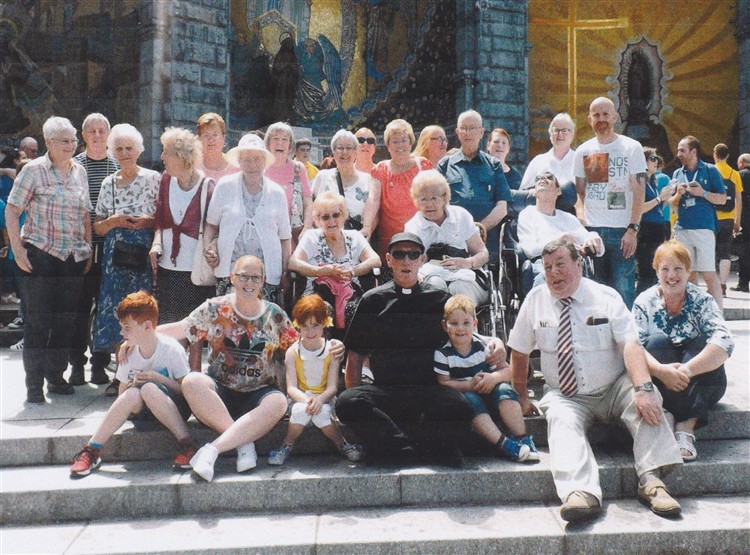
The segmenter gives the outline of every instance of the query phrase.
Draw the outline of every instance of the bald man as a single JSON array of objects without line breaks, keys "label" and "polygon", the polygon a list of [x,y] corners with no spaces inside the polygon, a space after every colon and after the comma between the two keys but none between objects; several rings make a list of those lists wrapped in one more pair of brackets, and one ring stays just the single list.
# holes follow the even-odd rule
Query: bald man
[{"label": "bald man", "polygon": [[605,255],[594,260],[595,280],[612,287],[620,293],[627,307],[631,309],[635,296],[635,253],[645,191],[646,175],[646,163],[641,144],[630,138],[614,132],[618,117],[614,104],[609,98],[600,97],[593,100],[589,108],[588,122],[596,136],[582,144],[576,152],[574,169],[579,200],[577,208],[579,218],[583,220],[588,229],[599,234],[605,245]]}]

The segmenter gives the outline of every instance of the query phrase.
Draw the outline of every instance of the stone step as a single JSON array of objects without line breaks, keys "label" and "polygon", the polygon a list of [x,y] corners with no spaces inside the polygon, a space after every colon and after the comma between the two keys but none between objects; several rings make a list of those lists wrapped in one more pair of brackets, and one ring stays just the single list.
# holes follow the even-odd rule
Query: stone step
[{"label": "stone step", "polygon": [[[100,393],[92,399],[92,403],[75,418],[55,418],[55,404],[49,404],[35,409],[34,422],[19,418],[0,422],[0,467],[27,465],[67,464],[73,455],[86,443],[99,425],[111,401]],[[130,461],[172,458],[177,445],[172,435],[157,422],[129,421],[111,438],[102,452],[107,460]],[[697,431],[698,441],[725,439],[750,439],[750,412],[728,404],[720,403],[712,412],[707,426]],[[297,442],[295,452],[301,454],[333,454],[337,451],[316,427],[309,427]],[[624,428],[609,425],[595,424],[588,433],[592,444],[611,442],[627,444],[630,440]],[[255,445],[259,452],[265,454],[279,446],[286,432],[287,423],[285,419]],[[533,436],[538,447],[547,446],[547,430],[545,418],[529,416],[526,420],[528,432]],[[189,424],[199,445],[212,441],[217,435],[191,417]],[[465,451],[470,454],[482,454],[485,450],[477,437]],[[59,402],[73,402],[71,397],[54,397]],[[35,424],[46,415],[39,412],[48,413],[43,427]],[[344,435],[354,440],[343,425]]]},{"label": "stone step", "polygon": [[[234,453],[217,461],[214,482],[208,483],[188,472],[172,472],[171,458],[156,461],[114,462],[105,459],[100,469],[83,478],[71,480],[68,465],[11,467],[0,470],[0,512],[3,524],[26,524],[62,521],[160,517],[232,511],[258,512],[315,510],[322,511],[380,507],[396,508],[556,501],[556,494],[549,467],[549,453],[541,451],[541,462],[534,464],[513,463],[495,458],[470,458],[461,470],[433,464],[404,469],[396,461],[369,461],[350,463],[338,456],[294,456],[282,467],[269,466],[263,456],[255,470],[240,475],[236,473]],[[665,479],[675,496],[750,493],[750,440],[713,440],[699,443],[699,458]],[[605,499],[631,498],[637,489],[637,477],[633,468],[632,453],[626,449],[595,447]]]},{"label": "stone step", "polygon": [[670,520],[655,516],[633,498],[605,501],[603,516],[589,523],[570,525],[560,519],[557,502],[430,508],[383,508],[248,515],[233,512],[164,519],[134,519],[17,527],[7,526],[2,530],[3,552],[66,554],[174,553],[209,554],[232,553],[297,554],[393,554],[541,553],[565,555],[583,553],[638,555],[645,553],[747,553],[750,542],[749,495],[727,497],[723,496],[686,497],[680,499],[683,509],[681,518]]}]

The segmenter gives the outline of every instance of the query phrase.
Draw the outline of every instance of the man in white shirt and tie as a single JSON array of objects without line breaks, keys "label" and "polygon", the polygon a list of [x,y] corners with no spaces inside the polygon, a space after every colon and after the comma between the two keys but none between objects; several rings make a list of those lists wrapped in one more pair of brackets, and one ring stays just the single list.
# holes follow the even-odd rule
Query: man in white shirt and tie
[{"label": "man in white shirt and tie", "polygon": [[563,237],[546,244],[542,253],[546,283],[533,289],[525,299],[507,344],[513,349],[511,360],[513,382],[525,415],[537,413],[537,409],[529,400],[527,386],[529,355],[534,348],[540,348],[542,373],[549,388],[538,405],[547,420],[552,472],[558,495],[563,502],[561,513],[563,520],[574,521],[593,517],[601,512],[602,493],[596,460],[586,435],[587,429],[594,419],[606,422],[620,420],[632,434],[635,466],[639,479],[638,498],[655,513],[664,516],[677,516],[681,507],[669,494],[660,478],[683,463],[671,429],[663,412],[661,395],[651,382],[644,353],[639,343],[634,320],[619,294],[613,289],[582,277],[581,261],[576,245]]}]

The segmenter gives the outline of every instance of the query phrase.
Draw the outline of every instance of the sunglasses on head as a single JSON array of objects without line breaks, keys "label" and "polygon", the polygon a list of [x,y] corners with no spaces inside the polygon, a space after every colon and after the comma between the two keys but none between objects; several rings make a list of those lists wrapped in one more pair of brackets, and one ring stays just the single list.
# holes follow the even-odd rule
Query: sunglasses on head
[{"label": "sunglasses on head", "polygon": [[391,252],[391,257],[397,260],[403,260],[408,257],[411,261],[416,260],[423,254],[419,251],[413,250],[397,250]]},{"label": "sunglasses on head", "polygon": [[359,143],[360,144],[364,144],[366,143],[370,145],[375,145],[376,141],[376,139],[375,138],[365,137],[358,137],[357,139]]},{"label": "sunglasses on head", "polygon": [[335,212],[337,213],[329,214],[324,214],[319,216],[321,220],[326,221],[327,221],[333,218],[334,219],[338,219],[343,214],[340,212]]}]

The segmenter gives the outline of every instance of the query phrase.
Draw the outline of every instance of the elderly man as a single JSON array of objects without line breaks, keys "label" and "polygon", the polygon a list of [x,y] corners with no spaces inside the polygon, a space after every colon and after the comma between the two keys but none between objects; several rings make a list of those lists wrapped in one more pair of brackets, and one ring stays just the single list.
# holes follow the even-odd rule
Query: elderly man
[{"label": "elderly man", "polygon": [[719,307],[723,308],[723,298],[715,265],[716,225],[716,205],[723,205],[726,201],[726,189],[720,173],[714,166],[703,162],[700,158],[700,143],[694,136],[688,135],[678,142],[677,157],[683,165],[674,172],[673,177],[677,184],[669,203],[673,210],[677,210],[677,218],[674,228],[675,238],[688,248],[693,262],[693,273],[690,280],[696,283],[698,271],[702,274],[709,294],[713,296]]},{"label": "elderly man", "polygon": [[731,287],[730,290],[741,292],[749,292],[750,274],[750,153],[744,153],[739,156],[737,164],[742,182],[743,189],[742,196],[742,201],[746,209],[742,212],[740,225],[742,231],[741,254],[739,258],[739,277],[737,286]]},{"label": "elderly man", "polygon": [[443,157],[439,162],[437,168],[446,178],[451,189],[451,203],[466,209],[471,213],[475,221],[481,222],[487,230],[488,234],[486,242],[490,257],[490,263],[497,263],[499,258],[500,223],[507,214],[507,202],[511,200],[511,192],[504,175],[502,165],[499,160],[480,150],[480,145],[484,132],[481,115],[473,109],[459,114],[456,130],[461,146],[460,150],[454,154]]},{"label": "elderly man", "polygon": [[[26,374],[27,403],[45,403],[43,387],[46,378],[49,394],[74,394],[74,388],[64,380],[63,374],[67,367],[68,347],[83,276],[91,266],[91,221],[89,217],[91,207],[84,168],[72,161],[77,145],[76,130],[68,119],[52,116],[44,123],[43,130],[48,154],[27,164],[18,175],[8,199],[6,218],[11,245],[23,277],[22,284],[27,310],[25,319],[23,361]],[[23,228],[19,224],[19,218],[25,210],[27,215]]]},{"label": "elderly man", "polygon": [[534,157],[526,168],[519,190],[533,190],[535,186],[535,177],[547,171],[552,173],[560,184],[574,183],[575,179],[574,169],[575,151],[571,147],[575,134],[575,124],[568,113],[559,113],[552,120],[549,127],[549,135],[552,148],[548,151]]},{"label": "elderly man", "polygon": [[[459,441],[468,433],[473,415],[470,407],[459,392],[437,384],[434,372],[434,350],[445,343],[447,337],[441,325],[444,306],[450,294],[418,283],[418,270],[425,261],[424,246],[420,238],[412,233],[403,232],[393,236],[389,244],[386,261],[393,271],[393,281],[367,292],[359,303],[345,339],[345,345],[349,351],[346,369],[346,390],[339,395],[336,407],[337,416],[361,438],[369,454],[385,455],[409,458],[426,451],[446,457],[447,465],[456,466],[461,464]],[[490,344],[489,364],[499,362],[506,354],[499,339]],[[363,362],[369,354],[374,385],[361,385]],[[418,436],[412,440],[400,427],[406,421],[417,427]]]},{"label": "elderly man", "polygon": [[739,173],[729,166],[727,162],[729,155],[729,149],[726,144],[720,143],[714,146],[713,157],[716,168],[719,172],[724,182],[726,190],[726,204],[716,207],[718,222],[716,237],[716,257],[722,296],[726,298],[727,283],[730,271],[731,261],[731,248],[733,236],[740,231],[740,225],[743,208],[742,196],[743,184]]},{"label": "elderly man", "polygon": [[[82,290],[76,313],[76,319],[72,334],[68,359],[72,369],[69,379],[69,384],[77,386],[86,384],[84,367],[87,361],[86,352],[90,336],[89,320],[92,308],[97,302],[101,283],[103,243],[103,237],[94,237],[92,246],[94,253],[91,269],[84,278]],[[96,206],[102,182],[105,178],[119,169],[118,163],[107,151],[107,141],[110,129],[110,124],[107,118],[99,113],[91,113],[82,122],[82,136],[86,145],[86,150],[76,156],[72,159],[85,168],[87,177],[89,198],[92,206]],[[110,360],[109,352],[93,352],[91,356],[91,384],[105,384],[109,382],[105,369]],[[90,215],[92,224],[96,213],[92,210]]]},{"label": "elderly man", "polygon": [[651,383],[645,354],[640,345],[633,317],[615,290],[582,277],[581,261],[575,244],[562,237],[547,244],[542,253],[547,285],[533,289],[523,304],[507,344],[513,349],[511,357],[512,379],[525,415],[538,412],[528,398],[527,383],[529,355],[534,348],[540,348],[542,373],[549,388],[539,405],[547,421],[552,473],[559,498],[563,501],[561,516],[566,522],[595,517],[601,510],[602,495],[596,460],[586,435],[587,428],[593,420],[622,422],[632,435],[635,466],[639,479],[638,498],[660,516],[676,516],[682,508],[669,494],[660,477],[682,464],[680,452],[662,409],[661,396]]},{"label": "elderly man", "polygon": [[27,158],[31,160],[38,158],[38,144],[36,140],[32,137],[24,137],[20,142],[19,146],[19,150],[25,153]]},{"label": "elderly man", "polygon": [[609,98],[599,97],[592,102],[589,109],[588,122],[596,136],[582,144],[576,152],[575,161],[576,187],[579,199],[578,215],[590,230],[598,232],[607,249],[603,257],[595,259],[595,280],[611,286],[619,292],[628,308],[632,307],[635,296],[635,281],[637,236],[644,200],[647,167],[641,144],[626,136],[617,134],[614,127],[618,117],[613,103]]}]

